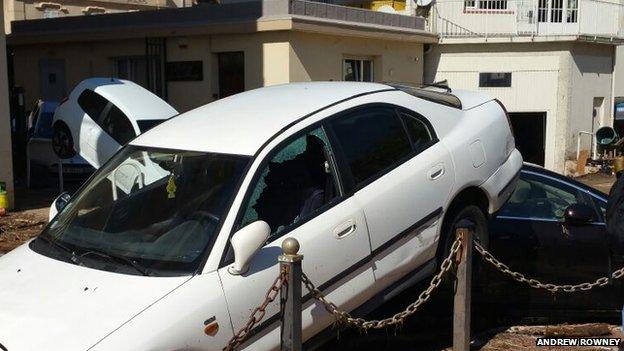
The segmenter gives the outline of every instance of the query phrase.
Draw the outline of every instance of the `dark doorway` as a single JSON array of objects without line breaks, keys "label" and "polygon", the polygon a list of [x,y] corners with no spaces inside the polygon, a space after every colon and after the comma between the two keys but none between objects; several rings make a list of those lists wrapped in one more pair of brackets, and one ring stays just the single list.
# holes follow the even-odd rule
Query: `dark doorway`
[{"label": "dark doorway", "polygon": [[[167,101],[167,85],[165,79],[165,64],[167,60],[166,55],[166,38],[146,38],[145,47],[145,63],[147,83],[147,88],[156,95]],[[142,83],[138,82],[136,83],[140,84]]]},{"label": "dark doorway", "polygon": [[516,147],[521,153],[524,161],[544,166],[545,152],[546,112],[533,112],[531,113],[510,113],[510,116],[515,138],[515,143]]},{"label": "dark doorway", "polygon": [[40,59],[40,67],[41,99],[48,101],[60,101],[67,95],[65,80],[65,61],[62,59]]},{"label": "dark doorway", "polygon": [[218,68],[219,90],[219,98],[222,98],[242,92],[245,90],[244,61],[244,52],[224,52],[222,53],[218,53]]}]

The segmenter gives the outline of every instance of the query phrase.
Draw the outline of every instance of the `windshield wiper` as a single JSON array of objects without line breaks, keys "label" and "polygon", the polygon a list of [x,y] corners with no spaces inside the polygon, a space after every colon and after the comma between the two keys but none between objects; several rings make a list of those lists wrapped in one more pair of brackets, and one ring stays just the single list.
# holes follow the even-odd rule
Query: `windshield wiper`
[{"label": "windshield wiper", "polygon": [[108,259],[112,261],[116,261],[124,264],[133,268],[140,273],[145,276],[151,276],[147,269],[134,260],[123,256],[109,253],[102,250],[94,249],[88,249],[88,250],[80,254],[80,258],[89,255],[94,255],[102,257]]},{"label": "windshield wiper", "polygon": [[62,244],[55,239],[50,238],[45,235],[39,235],[38,238],[55,247],[59,249],[67,254],[71,262],[78,265],[82,265],[82,262],[72,249]]}]

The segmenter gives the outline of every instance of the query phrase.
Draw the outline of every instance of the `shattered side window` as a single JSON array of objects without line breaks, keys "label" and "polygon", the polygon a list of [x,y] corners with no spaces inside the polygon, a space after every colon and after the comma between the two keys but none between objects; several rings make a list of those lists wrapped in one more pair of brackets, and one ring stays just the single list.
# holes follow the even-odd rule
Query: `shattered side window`
[{"label": "shattered side window", "polygon": [[325,133],[321,127],[297,138],[278,151],[271,159],[262,171],[246,206],[245,212],[239,228],[258,220],[263,220],[268,223],[274,236],[285,228],[311,216],[325,204],[329,203],[337,194],[337,188],[328,161],[329,142]]}]

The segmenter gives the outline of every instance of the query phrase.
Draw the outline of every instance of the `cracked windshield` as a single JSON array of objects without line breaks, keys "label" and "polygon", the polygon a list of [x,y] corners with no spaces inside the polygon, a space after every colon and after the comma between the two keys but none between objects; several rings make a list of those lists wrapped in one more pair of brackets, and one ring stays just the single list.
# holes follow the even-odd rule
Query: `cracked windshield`
[{"label": "cracked windshield", "polygon": [[176,275],[192,272],[197,269],[205,251],[216,234],[247,162],[245,157],[186,151],[175,151],[127,147],[102,169],[66,206],[46,229],[37,244],[38,251],[82,265],[132,274],[157,275]]}]

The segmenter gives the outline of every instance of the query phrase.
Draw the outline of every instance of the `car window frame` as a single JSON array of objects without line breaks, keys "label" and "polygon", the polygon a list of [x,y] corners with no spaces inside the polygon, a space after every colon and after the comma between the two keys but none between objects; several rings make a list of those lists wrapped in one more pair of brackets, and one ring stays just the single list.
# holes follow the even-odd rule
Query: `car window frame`
[{"label": "car window frame", "polygon": [[[103,131],[109,136],[117,143],[122,146],[128,143],[137,137],[142,133],[137,133],[136,129],[132,122],[132,119],[127,116],[125,112],[116,105],[109,100],[107,100],[108,102],[107,106],[105,107],[100,116],[95,122],[100,128]],[[104,123],[106,122],[109,117],[109,114],[113,108],[116,108],[126,120],[129,124],[131,128],[134,135],[129,141],[124,144],[120,143],[115,136],[111,135],[104,127]]]},{"label": "car window frame", "polygon": [[296,131],[278,143],[263,157],[261,161],[255,169],[249,185],[246,187],[244,195],[240,205],[237,210],[236,216],[228,235],[228,239],[220,260],[219,268],[222,268],[233,263],[234,258],[233,251],[230,241],[235,232],[241,229],[240,225],[247,209],[247,206],[258,182],[264,170],[275,156],[287,146],[297,139],[318,128],[322,128],[328,137],[330,150],[328,150],[331,173],[337,186],[337,190],[338,194],[328,203],[320,207],[310,216],[284,229],[277,235],[269,238],[263,246],[265,246],[279,239],[336,206],[348,198],[344,190],[344,184],[342,180],[341,169],[338,164],[330,135],[324,122],[327,119],[323,119]]},{"label": "car window frame", "polygon": [[[598,207],[595,201],[601,201],[606,202],[606,200],[599,196],[591,190],[568,181],[564,179],[528,169],[521,169],[520,174],[527,174],[535,177],[548,179],[554,182],[563,184],[578,191],[585,199],[587,201],[591,203],[591,206],[594,210],[597,220],[587,224],[592,225],[606,225],[606,221]],[[552,222],[563,223],[563,221],[559,219],[534,217],[514,216],[500,215],[496,213],[495,218],[525,220]]]},{"label": "car window frame", "polygon": [[[324,120],[330,141],[334,150],[342,174],[344,179],[342,184],[345,184],[345,193],[351,195],[363,189],[369,185],[402,165],[439,142],[436,130],[428,119],[421,114],[402,106],[389,103],[384,103],[377,102],[360,105],[343,111],[329,117]],[[329,123],[335,119],[343,118],[362,109],[369,109],[377,107],[392,108],[395,117],[399,119],[401,125],[404,133],[408,139],[410,144],[411,152],[396,161],[358,184],[356,183],[347,159],[341,146],[340,141]],[[422,147],[416,148],[408,129],[400,113],[403,113],[420,121],[429,129],[432,139]]]},{"label": "car window frame", "polygon": [[[94,121],[101,129],[100,121],[103,115],[108,111],[111,101],[95,91],[95,90],[89,88],[85,88],[78,96],[76,99],[76,103],[83,113]],[[91,116],[81,103],[80,98],[85,94],[87,94],[87,92],[98,96],[106,102],[103,108],[97,116]]]}]

